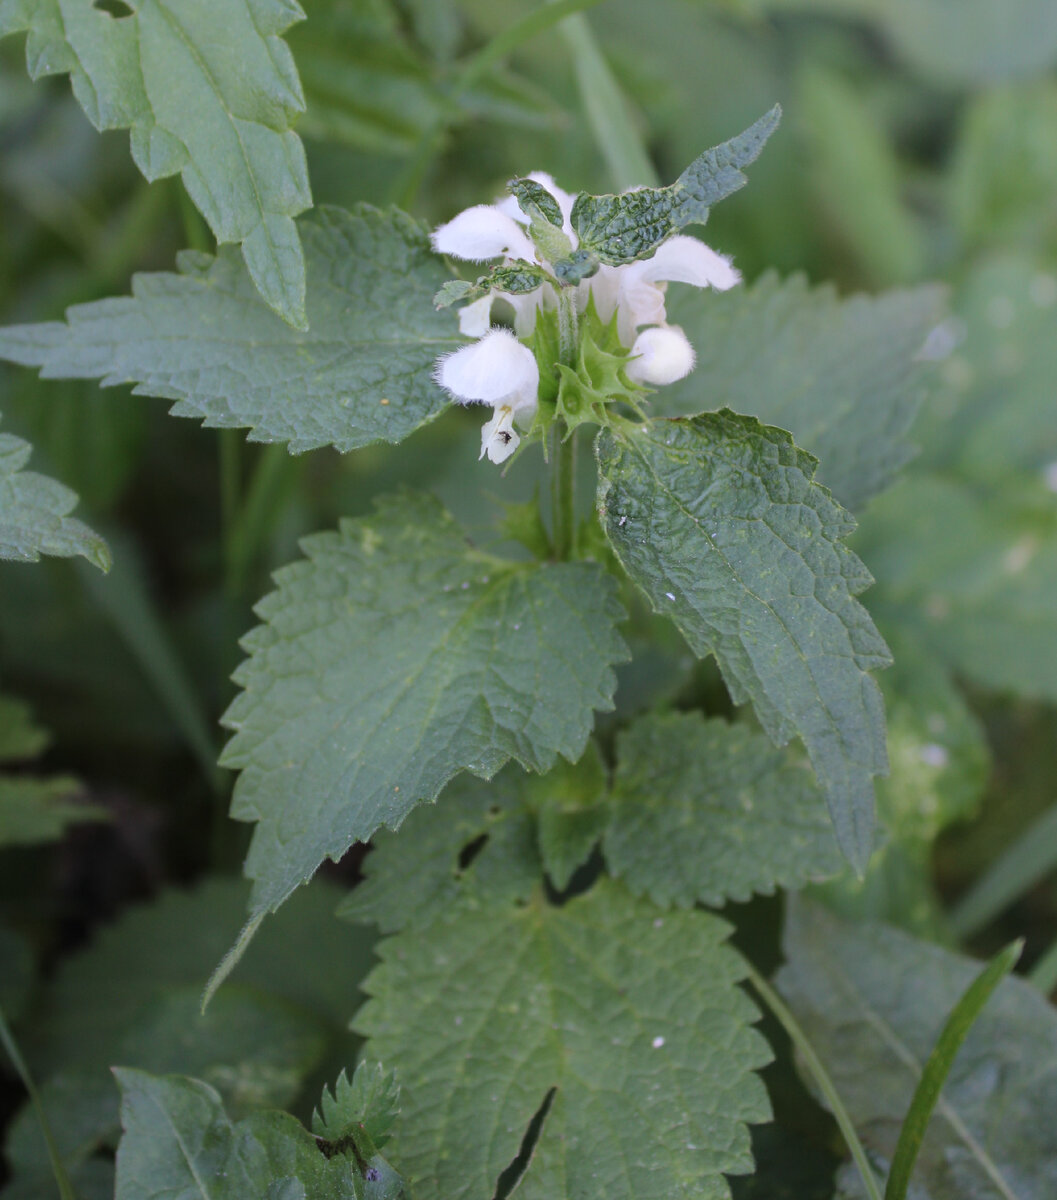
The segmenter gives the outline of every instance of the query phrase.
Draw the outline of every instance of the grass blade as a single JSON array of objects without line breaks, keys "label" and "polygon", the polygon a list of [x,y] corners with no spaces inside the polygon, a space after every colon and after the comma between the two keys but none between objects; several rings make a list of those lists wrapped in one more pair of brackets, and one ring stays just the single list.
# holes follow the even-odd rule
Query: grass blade
[{"label": "grass blade", "polygon": [[58,1151],[52,1131],[35,1085],[6,1022],[3,1012],[0,1009],[0,1041],[23,1083],[36,1113],[46,1144],[49,1158],[61,1200],[76,1200],[75,1194]]},{"label": "grass blade", "polygon": [[1057,805],[1054,805],[1030,826],[992,865],[984,875],[962,898],[949,915],[953,932],[961,939],[969,938],[985,926],[1015,900],[1051,872],[1057,870]]},{"label": "grass blade", "polygon": [[998,985],[1014,967],[1023,949],[1023,940],[1013,942],[992,959],[969,986],[949,1016],[925,1065],[901,1129],[886,1186],[884,1200],[905,1200],[912,1171],[934,1108],[955,1058],[970,1029]]}]

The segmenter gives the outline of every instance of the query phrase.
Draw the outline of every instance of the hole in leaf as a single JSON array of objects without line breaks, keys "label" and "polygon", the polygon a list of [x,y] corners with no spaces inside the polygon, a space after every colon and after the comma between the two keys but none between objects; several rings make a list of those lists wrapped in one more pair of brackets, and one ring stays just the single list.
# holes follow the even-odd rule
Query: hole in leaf
[{"label": "hole in leaf", "polygon": [[115,18],[121,18],[134,15],[134,10],[123,0],[94,0],[94,7],[100,11],[104,12]]},{"label": "hole in leaf", "polygon": [[557,1088],[552,1086],[546,1094],[539,1108],[529,1123],[517,1155],[511,1163],[499,1176],[493,1200],[506,1200],[517,1186],[528,1167],[542,1131],[543,1125],[552,1105]]},{"label": "hole in leaf", "polygon": [[479,855],[489,840],[489,834],[483,833],[463,847],[458,856],[458,867],[460,872],[465,872],[472,863]]},{"label": "hole in leaf", "polygon": [[600,847],[596,845],[588,859],[574,871],[565,889],[560,891],[555,888],[549,876],[545,878],[545,895],[549,904],[556,907],[562,907],[570,900],[589,891],[594,885],[603,872],[605,866]]}]

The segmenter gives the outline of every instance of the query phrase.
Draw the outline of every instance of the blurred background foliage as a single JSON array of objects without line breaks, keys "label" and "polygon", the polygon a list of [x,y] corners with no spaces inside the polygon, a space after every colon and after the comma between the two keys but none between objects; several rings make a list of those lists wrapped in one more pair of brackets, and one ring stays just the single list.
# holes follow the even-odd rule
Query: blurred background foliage
[{"label": "blurred background foliage", "polygon": [[[929,391],[914,433],[921,451],[901,482],[864,509],[856,547],[879,581],[864,597],[896,652],[897,666],[881,679],[889,706],[892,775],[879,796],[886,840],[864,885],[829,887],[834,904],[983,952],[1025,933],[1026,961],[1052,989],[1057,902],[1053,821],[1057,712],[1057,6],[1042,0],[605,0],[586,13],[588,42],[618,81],[623,107],[663,181],[780,100],[786,117],[744,190],[716,210],[704,235],[752,280],[768,270],[834,283],[842,295],[941,280],[951,311],[928,339]],[[369,508],[372,495],[406,480],[435,491],[482,542],[492,540],[505,502],[530,499],[542,469],[528,456],[507,479],[474,467],[477,418],[455,410],[399,447],[297,457],[167,416],[165,403],[4,367],[0,382],[5,428],[34,442],[34,465],[80,492],[80,516],[110,539],[117,565],[108,577],[70,561],[0,565],[0,682],[50,734],[16,756],[108,815],[37,846],[0,848],[0,1001],[19,1024],[29,1061],[62,1104],[65,1075],[96,1070],[113,1050],[104,1037],[95,1058],[71,1045],[96,1034],[90,1009],[78,1038],[54,1015],[80,969],[79,995],[129,969],[98,958],[112,938],[71,959],[95,927],[167,888],[238,870],[247,831],[224,818],[229,779],[214,766],[241,636],[274,568],[296,556],[298,537]],[[398,203],[432,224],[501,192],[508,177],[544,168],[569,190],[624,187],[586,116],[600,84],[583,26],[550,28],[467,80],[463,68],[474,53],[539,5],[529,0],[303,0],[307,18],[288,34],[308,106],[301,123],[316,204]],[[132,272],[170,269],[179,248],[211,249],[208,230],[174,178],[149,186],[130,161],[126,133],[95,133],[61,78],[30,83],[16,38],[0,43],[0,315],[4,323],[58,318],[68,305],[127,291]],[[305,980],[305,995],[283,997],[265,965],[230,1002],[261,1005],[288,1057],[263,1065],[249,1045],[226,1094],[286,1103],[335,1050],[341,1003],[319,999],[333,982]],[[714,670],[694,665],[674,633],[636,608],[629,637],[652,648],[624,670],[618,716],[658,698],[675,705],[725,706]],[[192,947],[172,981],[194,990],[239,922],[233,889],[216,911],[178,894],[152,908],[155,930],[216,925],[215,944]],[[106,1194],[107,1170],[92,1165],[116,1132],[93,1107],[80,1144],[86,1194]],[[738,915],[739,935],[761,962],[775,946],[773,902],[757,902]],[[128,1028],[177,1028],[180,991],[163,1013],[152,996],[132,996]],[[776,1085],[776,1107],[791,1123],[760,1136],[779,1153],[802,1119],[791,1075]],[[30,1182],[41,1151],[16,1120],[8,1155]],[[741,1195],[829,1195],[806,1177],[782,1193],[763,1180],[743,1182]],[[294,904],[279,917],[321,938],[322,912],[299,917]],[[348,998],[370,951],[363,943],[345,960]],[[212,1077],[207,1032],[189,1069]],[[142,1067],[169,1069],[164,1049]],[[355,860],[329,874],[355,879]],[[10,1088],[0,1118],[19,1102]]]}]

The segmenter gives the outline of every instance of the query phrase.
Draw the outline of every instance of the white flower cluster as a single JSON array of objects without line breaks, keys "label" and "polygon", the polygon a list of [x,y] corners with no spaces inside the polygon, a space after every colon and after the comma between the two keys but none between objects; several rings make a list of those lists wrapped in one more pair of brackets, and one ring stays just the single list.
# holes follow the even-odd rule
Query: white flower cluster
[{"label": "white flower cluster", "polygon": [[[538,407],[539,369],[533,352],[518,339],[532,335],[540,311],[557,307],[555,287],[548,283],[525,295],[511,295],[494,291],[460,310],[460,332],[478,341],[438,360],[434,377],[458,402],[491,404],[494,416],[483,426],[481,456],[499,464],[515,452],[521,438],[514,427],[530,428]],[[651,258],[616,267],[603,265],[575,288],[576,309],[583,313],[591,296],[600,319],[607,324],[616,312],[619,339],[630,351],[626,374],[633,382],[645,385],[666,385],[686,376],[694,366],[695,353],[681,328],[666,324],[665,284],[671,281],[726,290],[741,280],[728,260],[693,237],[677,235],[662,243]],[[550,264],[542,261],[526,230],[529,221],[513,195],[496,204],[470,207],[432,233],[434,250],[465,261],[482,262],[502,257],[506,264],[521,260],[550,269]],[[547,173],[534,173],[528,177],[544,187],[557,201],[563,217],[563,231],[575,250],[579,241],[569,221],[574,197],[559,188]],[[501,297],[514,309],[514,332],[491,326],[492,305]]]}]

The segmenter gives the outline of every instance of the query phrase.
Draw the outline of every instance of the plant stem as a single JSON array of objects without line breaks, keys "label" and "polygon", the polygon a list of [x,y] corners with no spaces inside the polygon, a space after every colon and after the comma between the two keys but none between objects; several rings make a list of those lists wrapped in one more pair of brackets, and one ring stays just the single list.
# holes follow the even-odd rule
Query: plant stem
[{"label": "plant stem", "polygon": [[576,525],[575,485],[577,448],[575,431],[563,438],[556,429],[555,440],[553,526],[554,555],[560,562],[569,559],[575,553]]},{"label": "plant stem", "polygon": [[36,1113],[47,1148],[48,1155],[61,1200],[76,1200],[75,1194],[55,1142],[53,1133],[35,1085],[6,1022],[2,1010],[0,1010],[0,1041],[23,1083]]},{"label": "plant stem", "polygon": [[830,1077],[815,1052],[806,1034],[791,1011],[767,982],[750,964],[746,963],[749,981],[789,1036],[826,1100],[862,1177],[869,1200],[883,1200],[878,1182],[849,1115]]}]

